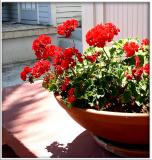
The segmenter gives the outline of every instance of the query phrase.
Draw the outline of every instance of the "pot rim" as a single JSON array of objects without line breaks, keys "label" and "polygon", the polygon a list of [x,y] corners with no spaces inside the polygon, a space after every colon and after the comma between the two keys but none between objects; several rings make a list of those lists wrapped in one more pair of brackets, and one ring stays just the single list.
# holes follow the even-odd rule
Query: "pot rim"
[{"label": "pot rim", "polygon": [[[66,109],[70,109],[69,110],[73,108],[74,109],[82,111],[84,111],[84,110],[89,113],[95,114],[99,114],[99,115],[101,114],[109,116],[112,115],[110,116],[122,117],[126,116],[127,117],[149,117],[149,113],[131,113],[119,112],[105,111],[98,111],[94,109],[89,108],[87,109],[83,109],[78,107],[74,107],[70,108],[67,107]],[[65,105],[66,105],[63,101],[61,97],[61,95],[57,94],[54,93],[55,98],[59,101]]]}]

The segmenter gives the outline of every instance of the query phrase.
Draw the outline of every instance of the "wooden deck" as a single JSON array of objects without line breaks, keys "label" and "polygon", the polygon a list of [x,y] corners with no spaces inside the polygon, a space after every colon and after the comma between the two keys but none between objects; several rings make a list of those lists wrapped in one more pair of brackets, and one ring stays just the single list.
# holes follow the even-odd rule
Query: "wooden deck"
[{"label": "wooden deck", "polygon": [[41,87],[41,83],[38,81],[33,84],[26,83],[12,87],[8,87],[3,89],[2,104],[2,122],[3,132],[2,136],[3,144],[9,145],[19,157],[24,158],[35,158],[33,157],[46,158],[50,157],[59,158],[108,158],[116,157],[114,154],[110,153],[99,146],[94,140],[90,133],[83,128],[73,120],[69,116],[58,104],[55,99],[52,93],[50,93]]},{"label": "wooden deck", "polygon": [[18,154],[17,156],[16,154],[12,148],[7,145],[3,145],[2,148],[2,157],[5,158],[19,158]]}]

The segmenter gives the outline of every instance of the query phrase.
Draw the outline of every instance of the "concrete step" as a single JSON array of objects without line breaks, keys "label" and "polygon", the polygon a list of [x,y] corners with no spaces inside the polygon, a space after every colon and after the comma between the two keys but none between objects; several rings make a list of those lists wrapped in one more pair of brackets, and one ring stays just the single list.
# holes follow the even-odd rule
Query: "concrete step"
[{"label": "concrete step", "polygon": [[4,88],[6,87],[15,85],[24,83],[20,78],[20,74],[19,74],[26,65],[31,66],[33,66],[34,62],[32,59],[31,61],[27,61],[9,64],[3,65],[2,68],[2,87]]},{"label": "concrete step", "polygon": [[71,38],[74,39],[82,41],[82,28],[78,28],[73,32],[72,33]]},{"label": "concrete step", "polygon": [[74,46],[73,45],[73,41],[74,39],[75,48],[77,48],[82,54],[82,41],[80,40],[69,38],[58,38],[58,45],[64,49],[70,47]]}]

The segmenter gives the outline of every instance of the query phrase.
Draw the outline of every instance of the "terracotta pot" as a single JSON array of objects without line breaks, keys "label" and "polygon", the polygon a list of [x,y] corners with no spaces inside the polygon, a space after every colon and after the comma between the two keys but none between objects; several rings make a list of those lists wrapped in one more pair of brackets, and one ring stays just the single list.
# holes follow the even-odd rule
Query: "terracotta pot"
[{"label": "terracotta pot", "polygon": [[92,109],[83,109],[75,107],[69,108],[65,105],[63,101],[59,95],[55,95],[55,97],[60,106],[64,108],[69,115],[77,122],[86,129],[96,135],[111,141],[120,143],[133,144],[140,144],[144,145],[149,144],[149,115],[145,113],[129,113],[115,112],[103,111],[99,111]]}]

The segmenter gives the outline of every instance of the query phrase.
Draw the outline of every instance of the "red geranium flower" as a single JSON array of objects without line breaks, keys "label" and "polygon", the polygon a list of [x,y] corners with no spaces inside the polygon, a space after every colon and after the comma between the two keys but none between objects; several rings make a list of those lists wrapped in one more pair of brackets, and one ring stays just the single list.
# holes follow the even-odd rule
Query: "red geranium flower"
[{"label": "red geranium flower", "polygon": [[24,81],[26,81],[27,75],[27,74],[31,73],[31,69],[32,70],[29,66],[27,66],[22,70],[24,71],[20,72],[20,78]]},{"label": "red geranium flower", "polygon": [[96,61],[97,60],[97,56],[99,55],[95,54],[94,55],[88,56],[85,57],[92,63]]},{"label": "red geranium flower", "polygon": [[129,74],[125,77],[129,80],[132,80],[133,76]]},{"label": "red geranium flower", "polygon": [[69,68],[69,63],[70,63],[68,59],[64,60],[62,60],[61,65],[62,68],[66,70]]},{"label": "red geranium flower", "polygon": [[82,54],[81,53],[77,53],[76,56],[79,62],[82,63],[83,61]]},{"label": "red geranium flower", "polygon": [[55,69],[60,76],[63,72],[63,70],[61,66],[55,66]]},{"label": "red geranium flower", "polygon": [[68,92],[68,94],[69,96],[73,96],[74,94],[75,88],[71,88]]},{"label": "red geranium flower", "polygon": [[51,57],[49,58],[54,57],[61,54],[62,52],[62,48],[55,45],[47,45],[46,48],[45,52],[43,56],[43,58],[46,58]]},{"label": "red geranium flower", "polygon": [[90,46],[101,47],[103,48],[105,46],[106,42],[111,42],[115,35],[117,35],[120,30],[113,24],[111,23],[105,23],[107,24],[103,24],[97,25],[93,28],[87,32],[86,37],[86,41]]},{"label": "red geranium flower", "polygon": [[64,91],[66,91],[67,87],[67,85],[63,84],[61,86],[61,90]]},{"label": "red geranium flower", "polygon": [[133,76],[136,71],[136,68],[134,68],[131,70],[132,74]]},{"label": "red geranium flower", "polygon": [[75,96],[69,96],[67,99],[68,102],[71,103],[75,102],[76,100]]},{"label": "red geranium flower", "polygon": [[20,78],[24,81],[26,81],[26,74],[23,70],[20,74]]},{"label": "red geranium flower", "polygon": [[125,77],[129,80],[132,80],[133,76],[130,74],[128,74],[128,71],[125,71],[125,75],[124,73]]},{"label": "red geranium flower", "polygon": [[45,35],[40,35],[38,38],[33,41],[32,48],[35,52],[35,56],[36,55],[38,59],[44,58],[44,55],[46,50],[46,46],[51,43],[51,38],[49,36]]},{"label": "red geranium flower", "polygon": [[32,70],[31,74],[32,74],[33,77],[38,78],[43,74],[49,71],[50,67],[50,62],[47,60],[41,60],[37,62],[36,62],[33,67]]},{"label": "red geranium flower", "polygon": [[150,69],[149,68],[149,64],[145,64],[143,67],[143,71],[148,74],[149,74]]},{"label": "red geranium flower", "polygon": [[135,66],[138,67],[140,66],[140,60],[139,56],[135,56]]},{"label": "red geranium flower", "polygon": [[61,54],[59,55],[57,55],[53,60],[53,64],[54,66],[61,65],[62,59],[63,59],[63,55]]},{"label": "red geranium flower", "polygon": [[67,87],[70,83],[70,81],[69,77],[66,77],[64,80],[63,84],[61,85],[61,89],[62,91],[66,91]]},{"label": "red geranium flower", "polygon": [[143,67],[138,67],[140,68],[137,68],[135,73],[134,74],[135,77],[138,78],[136,77],[141,77],[141,76],[143,72]]},{"label": "red geranium flower", "polygon": [[57,31],[59,35],[62,35],[66,37],[70,37],[72,31],[76,30],[74,29],[78,27],[78,21],[74,19],[72,19],[70,20],[65,21],[65,22],[57,27]]},{"label": "red geranium flower", "polygon": [[123,48],[123,49],[125,52],[127,57],[130,57],[134,55],[135,53],[136,52],[137,52],[139,47],[138,44],[137,44],[134,42],[126,42]]},{"label": "red geranium flower", "polygon": [[141,44],[144,45],[149,45],[149,40],[147,39],[143,39]]},{"label": "red geranium flower", "polygon": [[64,83],[67,85],[69,85],[70,81],[69,77],[67,77],[64,79]]},{"label": "red geranium flower", "polygon": [[70,58],[76,54],[77,52],[78,54],[78,50],[74,48],[66,48],[63,53],[63,54],[65,57],[66,58]]}]

